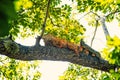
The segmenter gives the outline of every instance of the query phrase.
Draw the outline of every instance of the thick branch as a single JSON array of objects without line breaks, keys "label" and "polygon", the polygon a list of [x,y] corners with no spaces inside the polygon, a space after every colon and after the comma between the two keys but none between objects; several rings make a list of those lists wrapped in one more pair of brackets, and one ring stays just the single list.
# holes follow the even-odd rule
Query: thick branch
[{"label": "thick branch", "polygon": [[102,59],[96,56],[87,55],[83,53],[80,53],[80,55],[75,54],[74,51],[64,48],[59,48],[51,46],[42,46],[44,47],[40,46],[36,47],[23,46],[19,44],[18,43],[19,47],[19,52],[12,54],[13,53],[8,53],[4,45],[4,41],[0,41],[0,54],[5,55],[11,58],[22,60],[28,60],[26,61],[33,60],[46,60],[61,61],[66,61],[77,64],[84,66],[90,67],[104,71],[110,71],[108,70],[113,69],[117,66],[109,64],[108,61]]}]

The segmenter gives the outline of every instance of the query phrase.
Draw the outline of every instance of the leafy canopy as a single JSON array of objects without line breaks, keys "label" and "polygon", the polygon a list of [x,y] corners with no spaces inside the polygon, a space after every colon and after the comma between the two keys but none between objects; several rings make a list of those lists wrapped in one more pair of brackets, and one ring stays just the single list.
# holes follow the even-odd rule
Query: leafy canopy
[{"label": "leafy canopy", "polygon": [[[10,0],[6,1],[4,0],[0,0],[0,37],[2,37],[6,36],[10,34],[14,36],[12,37],[18,37],[19,34],[23,37],[25,38],[32,35],[40,35],[46,11],[47,0],[18,0],[20,1],[14,0]],[[52,0],[49,11],[49,13],[46,26],[45,34],[49,34],[49,33],[68,40],[69,41],[78,43],[80,39],[84,33],[85,32],[85,28],[79,22],[73,18],[71,18],[71,12],[73,9],[71,6],[66,4],[61,6],[59,5],[61,1],[62,0]],[[72,0],[70,1],[77,2],[77,10],[81,13],[92,11],[92,12],[99,13],[105,15],[106,15],[109,13],[114,12],[114,13],[106,17],[108,18],[105,20],[109,22],[116,18],[119,22],[120,20],[120,13],[119,15],[120,7],[120,1],[118,0],[76,0]],[[120,58],[119,60],[120,54],[119,55],[120,51],[120,39],[118,38],[119,37],[109,38],[107,48],[104,49],[103,52],[105,56],[106,59],[110,61],[109,62],[113,64],[120,65]],[[74,65],[70,66],[63,76],[59,77],[62,79],[81,79],[86,80],[87,78],[88,73],[92,72],[90,69],[83,69],[79,66],[72,66]],[[16,62],[13,60],[12,59],[10,63],[7,67],[5,66],[0,66],[1,69],[0,74],[3,74],[4,72],[5,77],[11,78],[11,74],[13,75],[12,77],[17,74],[16,69],[17,71],[17,67],[22,67],[18,64],[16,66]],[[106,80],[114,79],[118,80],[119,78],[120,70],[118,69],[117,73],[113,70],[111,70],[111,74],[105,73],[102,74],[100,79],[102,80]],[[95,75],[91,75],[91,77],[97,79],[97,73],[100,73],[95,70],[92,71]],[[23,76],[19,73],[18,72],[19,76]],[[79,75],[83,75],[81,76],[83,77],[78,77]],[[83,76],[84,73],[85,76]],[[114,14],[116,13],[117,15]],[[94,21],[91,24],[90,22],[91,25]]]}]

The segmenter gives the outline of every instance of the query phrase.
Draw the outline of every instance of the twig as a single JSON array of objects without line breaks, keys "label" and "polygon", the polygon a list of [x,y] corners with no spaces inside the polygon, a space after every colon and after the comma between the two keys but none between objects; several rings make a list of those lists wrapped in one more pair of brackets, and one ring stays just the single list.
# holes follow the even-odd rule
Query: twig
[{"label": "twig", "polygon": [[[98,14],[91,11],[88,13],[92,13],[98,17],[101,22],[103,29],[103,30],[105,34],[107,40],[107,36],[111,36],[110,35],[107,29],[105,22],[106,17],[110,15],[111,14],[116,13],[116,11],[111,13],[106,16],[101,17],[101,16],[98,15]],[[97,22],[96,27],[98,24]],[[92,46],[92,41],[91,44]],[[96,34],[96,31],[95,32]],[[93,38],[94,38],[94,37],[93,36]]]},{"label": "twig", "polygon": [[89,12],[80,17],[80,19],[79,20],[86,16],[87,15],[91,13],[92,13],[98,17],[99,18],[101,17],[97,14],[91,11],[89,11]]},{"label": "twig", "polygon": [[114,14],[120,12],[119,10],[115,10],[115,11],[110,13],[105,16],[106,17],[107,17],[112,14]]},{"label": "twig", "polygon": [[8,59],[6,58],[3,60],[0,59],[0,61],[2,64],[6,64],[3,62]]},{"label": "twig", "polygon": [[43,25],[42,30],[42,32],[40,36],[42,38],[43,35],[45,30],[47,18],[48,16],[48,12],[50,4],[50,0],[48,0],[47,11],[46,9],[46,14]]},{"label": "twig", "polygon": [[98,18],[102,17],[98,15],[98,14],[91,11],[91,13],[92,13],[98,17]]},{"label": "twig", "polygon": [[46,25],[47,18],[48,16],[48,12],[50,4],[50,0],[48,0],[47,8],[46,13],[44,20],[44,21],[41,34],[40,36],[37,36],[36,41],[36,46],[39,46],[39,43],[44,33]]},{"label": "twig", "polygon": [[55,25],[51,17],[50,16],[49,14],[48,16],[50,20],[54,27],[55,26],[62,27],[60,25],[56,24]]},{"label": "twig", "polygon": [[91,11],[87,13],[82,16],[81,16],[79,20],[83,18],[87,15],[91,13]]},{"label": "twig", "polygon": [[58,25],[54,24],[54,22],[53,22],[51,17],[50,16],[49,14],[48,18],[49,16],[50,22],[54,25],[52,26],[56,26]]},{"label": "twig", "polygon": [[94,33],[93,37],[91,41],[91,48],[93,43],[97,30],[98,24],[98,20],[96,20],[96,24]]},{"label": "twig", "polygon": [[[96,22],[96,26],[93,37],[91,41],[91,46],[92,48],[93,41],[95,37],[97,31],[98,21],[97,19]],[[98,14],[91,11],[82,16],[79,20],[83,18],[85,16],[91,13],[95,15],[99,18],[100,18],[102,17],[98,15]]]}]

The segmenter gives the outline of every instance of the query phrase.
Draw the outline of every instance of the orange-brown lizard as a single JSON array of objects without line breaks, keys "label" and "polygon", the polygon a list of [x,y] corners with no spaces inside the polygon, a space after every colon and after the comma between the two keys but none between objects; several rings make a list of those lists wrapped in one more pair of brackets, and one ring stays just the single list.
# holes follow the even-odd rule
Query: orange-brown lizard
[{"label": "orange-brown lizard", "polygon": [[77,54],[79,54],[79,46],[73,43],[67,41],[67,40],[56,37],[52,36],[54,35],[49,34],[44,36],[43,35],[44,42],[45,40],[45,45],[48,46],[53,46],[61,48],[65,48],[69,49],[73,51]]},{"label": "orange-brown lizard", "polygon": [[67,40],[56,37],[50,34],[46,34],[48,35],[43,36],[44,41],[46,46],[53,46],[61,48],[65,48],[69,49],[73,51],[74,51],[78,56],[80,52],[81,54],[81,52],[86,54],[87,55],[91,54],[91,56],[95,56],[100,57],[100,56],[99,52],[96,51],[90,47],[86,44],[85,44],[83,40],[80,41],[80,45],[75,44],[68,41]]}]

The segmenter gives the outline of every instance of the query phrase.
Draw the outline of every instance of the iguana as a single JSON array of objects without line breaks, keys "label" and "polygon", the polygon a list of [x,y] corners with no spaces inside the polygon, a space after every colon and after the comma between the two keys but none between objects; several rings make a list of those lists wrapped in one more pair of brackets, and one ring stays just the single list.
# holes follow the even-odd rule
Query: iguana
[{"label": "iguana", "polygon": [[89,53],[92,57],[93,56],[101,57],[99,52],[96,51],[86,44],[85,43],[81,38],[80,43],[80,45],[67,41],[67,40],[56,37],[50,34],[46,34],[48,35],[44,35],[43,38],[46,46],[53,46],[61,48],[66,48],[73,51],[78,55],[82,53],[82,52],[88,55]]}]

